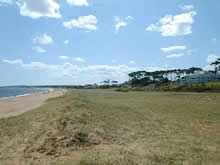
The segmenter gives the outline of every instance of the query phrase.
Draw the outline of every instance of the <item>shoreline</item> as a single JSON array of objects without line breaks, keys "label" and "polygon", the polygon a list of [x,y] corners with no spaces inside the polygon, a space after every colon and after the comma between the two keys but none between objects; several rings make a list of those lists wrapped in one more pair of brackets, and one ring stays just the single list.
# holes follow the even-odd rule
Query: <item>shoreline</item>
[{"label": "shoreline", "polygon": [[26,94],[14,97],[11,97],[3,99],[1,97],[0,102],[0,119],[19,115],[25,112],[30,111],[34,109],[39,107],[44,104],[46,100],[64,95],[65,94],[67,90],[65,89],[55,89],[44,92],[30,94]]},{"label": "shoreline", "polygon": [[[12,96],[4,97],[0,97],[0,101],[3,100],[5,100],[15,98],[28,96],[37,94],[46,93],[52,92],[56,89],[51,88],[47,88],[47,91],[38,92],[32,93],[28,93],[21,95]],[[39,89],[41,89],[40,87]]]}]

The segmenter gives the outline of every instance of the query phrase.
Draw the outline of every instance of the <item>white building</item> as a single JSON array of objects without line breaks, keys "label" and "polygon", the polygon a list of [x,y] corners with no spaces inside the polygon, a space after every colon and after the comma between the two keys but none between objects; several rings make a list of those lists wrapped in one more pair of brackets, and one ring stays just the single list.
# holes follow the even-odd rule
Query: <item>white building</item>
[{"label": "white building", "polygon": [[181,82],[186,83],[205,83],[212,82],[217,81],[215,82],[220,82],[220,73],[218,72],[215,77],[214,74],[206,71],[202,71],[204,72],[199,72],[194,74],[190,76],[183,77],[181,80]]}]

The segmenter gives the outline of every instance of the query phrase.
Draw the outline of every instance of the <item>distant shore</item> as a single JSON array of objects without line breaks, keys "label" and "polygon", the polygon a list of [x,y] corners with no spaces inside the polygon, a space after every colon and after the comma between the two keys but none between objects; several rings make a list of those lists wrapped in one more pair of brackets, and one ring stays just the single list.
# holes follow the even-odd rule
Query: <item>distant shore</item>
[{"label": "distant shore", "polygon": [[45,103],[45,101],[49,99],[50,98],[58,97],[64,95],[67,90],[65,89],[54,89],[47,92],[43,92],[35,94],[30,94],[16,97],[4,99],[0,99],[0,118],[10,117],[12,116],[16,116],[28,111],[29,111],[38,107]]}]

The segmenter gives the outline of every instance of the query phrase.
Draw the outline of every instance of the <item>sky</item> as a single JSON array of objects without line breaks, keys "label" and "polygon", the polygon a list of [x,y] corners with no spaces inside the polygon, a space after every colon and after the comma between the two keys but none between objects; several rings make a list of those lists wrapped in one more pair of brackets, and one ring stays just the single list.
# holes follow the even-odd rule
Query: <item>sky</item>
[{"label": "sky", "polygon": [[97,83],[107,79],[115,80],[121,82],[128,80],[128,73],[141,70],[151,71],[178,68],[200,67],[206,70],[212,69],[209,64],[219,57],[220,51],[220,13],[219,8],[220,4],[220,0],[134,0],[26,0],[0,0],[0,85],[73,85]]}]

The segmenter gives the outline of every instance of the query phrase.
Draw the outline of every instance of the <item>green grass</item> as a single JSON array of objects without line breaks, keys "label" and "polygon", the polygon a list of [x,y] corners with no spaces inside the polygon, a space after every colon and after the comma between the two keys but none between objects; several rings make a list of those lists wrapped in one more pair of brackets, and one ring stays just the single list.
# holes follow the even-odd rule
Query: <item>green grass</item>
[{"label": "green grass", "polygon": [[211,83],[193,84],[162,84],[158,86],[154,85],[156,84],[147,85],[149,86],[139,87],[131,87],[127,86],[127,88],[120,88],[115,90],[115,91],[120,92],[138,91],[141,92],[141,91],[150,92],[186,92],[202,92],[211,93],[209,92],[216,93],[220,93],[220,82],[215,82],[217,83]]},{"label": "green grass", "polygon": [[201,84],[186,84],[177,86],[170,89],[168,89],[168,91],[185,92],[220,92],[220,83],[203,83]]},{"label": "green grass", "polygon": [[109,89],[98,89],[96,90],[74,90],[70,91],[64,96],[57,98],[48,100],[46,104],[39,108],[19,116],[0,120],[0,164],[7,165],[16,164],[27,165],[114,165],[194,165],[220,165],[220,94],[216,93],[191,93],[159,92],[119,92]]}]

